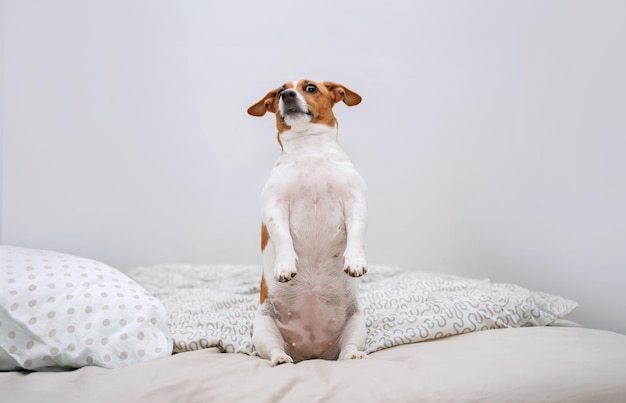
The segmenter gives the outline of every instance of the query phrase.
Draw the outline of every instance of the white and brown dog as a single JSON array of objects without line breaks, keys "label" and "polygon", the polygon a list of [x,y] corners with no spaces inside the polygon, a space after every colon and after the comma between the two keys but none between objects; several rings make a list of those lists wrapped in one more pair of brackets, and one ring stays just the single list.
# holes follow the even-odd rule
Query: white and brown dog
[{"label": "white and brown dog", "polygon": [[365,323],[358,299],[358,283],[356,279],[367,272],[367,264],[364,246],[367,222],[366,185],[337,141],[338,126],[331,107],[341,100],[350,107],[359,104],[362,97],[340,84],[303,80],[288,83],[272,91],[247,110],[250,115],[262,116],[268,111],[275,114],[279,141],[282,151],[262,192],[262,227],[263,275],[261,281],[260,305],[254,323],[253,342],[260,356],[271,361],[272,365],[315,358],[328,359],[355,359],[368,358],[363,351],[366,333]]}]

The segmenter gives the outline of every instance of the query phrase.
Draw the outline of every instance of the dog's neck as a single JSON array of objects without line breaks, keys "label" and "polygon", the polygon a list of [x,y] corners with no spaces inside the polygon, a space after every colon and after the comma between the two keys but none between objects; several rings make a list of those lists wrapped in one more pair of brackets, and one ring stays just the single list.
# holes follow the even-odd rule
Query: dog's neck
[{"label": "dog's neck", "polygon": [[338,138],[338,131],[337,127],[330,127],[325,125],[309,123],[298,127],[293,127],[289,130],[280,133],[280,140],[283,148],[282,153],[287,155],[302,154],[323,154],[339,150],[337,138]]}]

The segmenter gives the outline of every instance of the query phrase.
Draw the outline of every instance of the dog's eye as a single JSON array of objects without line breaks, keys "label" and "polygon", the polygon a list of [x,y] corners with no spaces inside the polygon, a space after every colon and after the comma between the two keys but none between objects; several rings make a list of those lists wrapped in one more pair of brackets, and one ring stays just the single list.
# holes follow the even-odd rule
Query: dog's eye
[{"label": "dog's eye", "polygon": [[310,84],[304,87],[305,91],[308,93],[314,94],[318,92],[318,88],[314,85]]},{"label": "dog's eye", "polygon": [[282,98],[282,95],[284,91],[284,89],[282,89],[277,93],[277,97],[280,98]]}]

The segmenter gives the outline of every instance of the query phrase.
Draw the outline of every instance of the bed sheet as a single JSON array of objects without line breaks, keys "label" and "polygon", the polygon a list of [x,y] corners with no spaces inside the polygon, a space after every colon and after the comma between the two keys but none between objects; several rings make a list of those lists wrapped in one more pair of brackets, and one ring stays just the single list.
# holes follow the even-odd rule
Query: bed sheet
[{"label": "bed sheet", "polygon": [[0,400],[10,402],[246,402],[414,402],[418,401],[443,402],[559,402],[626,401],[626,336],[610,332],[584,328],[550,327],[513,328],[471,333],[422,343],[401,345],[373,353],[368,360],[346,361],[313,360],[271,367],[267,361],[250,355],[220,353],[219,348],[208,348],[117,369],[86,367],[72,372],[54,373],[0,373]]}]

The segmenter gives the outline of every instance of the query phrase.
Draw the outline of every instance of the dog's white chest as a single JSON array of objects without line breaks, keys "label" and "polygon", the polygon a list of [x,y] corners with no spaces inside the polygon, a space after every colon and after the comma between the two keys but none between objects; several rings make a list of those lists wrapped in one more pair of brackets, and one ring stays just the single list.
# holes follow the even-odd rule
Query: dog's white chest
[{"label": "dog's white chest", "polygon": [[329,240],[335,239],[339,234],[344,232],[343,225],[344,220],[343,203],[348,195],[347,183],[354,173],[348,161],[340,163],[327,159],[313,158],[293,162],[276,167],[267,185],[269,191],[284,202],[288,203],[290,227],[292,236],[308,238],[312,236]]}]

